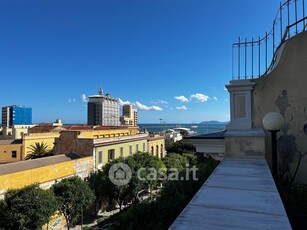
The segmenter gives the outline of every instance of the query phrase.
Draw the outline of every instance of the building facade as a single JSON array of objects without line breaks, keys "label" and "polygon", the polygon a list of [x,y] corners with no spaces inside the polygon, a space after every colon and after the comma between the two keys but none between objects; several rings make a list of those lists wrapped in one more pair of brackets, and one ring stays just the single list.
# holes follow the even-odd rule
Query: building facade
[{"label": "building facade", "polygon": [[56,138],[55,147],[55,154],[77,153],[83,156],[92,156],[94,161],[94,165],[95,169],[101,169],[103,165],[117,158],[121,157],[125,157],[129,156],[138,152],[148,152],[148,146],[147,142],[149,137],[148,134],[141,134],[125,135],[108,137],[96,138],[95,136],[89,137],[82,136],[82,132],[76,131],[62,131],[60,137]]},{"label": "building facade", "polygon": [[[37,143],[43,143],[48,146],[48,150],[54,149],[55,139],[59,137],[62,131],[77,131],[80,138],[87,138],[91,139],[106,138],[126,136],[134,135],[138,133],[138,127],[126,127],[120,126],[116,127],[112,126],[100,126],[96,127],[90,126],[75,126],[77,125],[69,126],[63,126],[58,123],[55,123],[50,125],[40,125],[32,127],[28,129],[28,133],[23,133],[20,139],[13,139],[11,138],[0,140],[0,163],[7,163],[19,161],[24,160],[27,155],[32,153],[31,146],[33,146]],[[67,144],[73,146],[74,144],[72,141]]]},{"label": "building facade", "polygon": [[21,141],[9,140],[0,140],[0,164],[6,163],[15,162],[23,160],[22,148],[22,144]]},{"label": "building facade", "polygon": [[5,193],[9,189],[18,189],[29,185],[34,183],[38,183],[42,189],[49,189],[55,182],[67,177],[77,175],[83,179],[88,177],[93,168],[93,161],[92,157],[81,157],[75,154],[67,154],[65,155],[53,156],[44,158],[34,159],[27,161],[17,162],[9,164],[4,164],[0,165],[0,199],[2,199]]},{"label": "building facade", "polygon": [[10,127],[14,125],[31,125],[32,123],[32,108],[23,106],[15,105],[11,105],[13,106],[7,106],[2,108],[2,126],[6,127]]},{"label": "building facade", "polygon": [[98,95],[90,96],[88,102],[88,125],[92,125],[97,126],[99,125],[104,126],[118,126],[120,125],[119,116],[119,108],[118,99],[114,98],[113,98],[108,94],[104,95],[102,94],[102,90],[100,90]]},{"label": "building facade", "polygon": [[165,157],[166,153],[165,148],[165,140],[164,136],[161,136],[156,134],[154,135],[150,135],[147,140],[148,149],[148,153],[153,156],[155,156],[159,158],[161,158]]},{"label": "building facade", "polygon": [[2,107],[2,127],[9,127],[11,122],[10,121],[10,107],[8,106],[4,107]]},{"label": "building facade", "polygon": [[138,122],[138,116],[137,109],[132,106],[132,105],[127,104],[123,106],[123,114],[120,118],[121,123],[122,125],[133,126],[137,126]]}]

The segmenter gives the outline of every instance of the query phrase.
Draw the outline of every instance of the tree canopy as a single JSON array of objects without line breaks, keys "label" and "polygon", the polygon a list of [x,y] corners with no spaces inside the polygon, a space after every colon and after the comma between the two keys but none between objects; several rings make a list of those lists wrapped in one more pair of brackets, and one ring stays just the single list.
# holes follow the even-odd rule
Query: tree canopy
[{"label": "tree canopy", "polygon": [[23,229],[23,230],[28,229],[41,229],[44,224],[48,223],[50,217],[54,214],[57,209],[57,204],[56,199],[54,195],[51,191],[47,190],[42,190],[38,185],[34,184],[20,189],[9,190],[5,195],[5,199],[0,202],[0,229],[16,230]]},{"label": "tree canopy", "polygon": [[196,151],[196,150],[195,146],[191,144],[191,143],[186,140],[182,140],[180,141],[175,142],[172,144],[165,147],[167,147],[166,150],[168,153],[175,153],[179,154],[190,153],[195,153]]},{"label": "tree canopy", "polygon": [[[140,200],[139,195],[142,191],[149,191],[150,195],[155,186],[160,182],[158,177],[155,177],[154,172],[161,170],[166,173],[166,169],[164,163],[158,158],[147,153],[138,153],[131,156],[124,158],[119,158],[109,163],[104,166],[103,171],[98,172],[96,176],[95,189],[97,194],[101,200],[108,198],[110,204],[113,199],[121,209],[124,204],[132,202],[133,204],[137,204]],[[129,166],[131,170],[132,174],[130,181],[127,184],[120,186],[113,184],[108,177],[110,168],[117,163],[123,163]]]},{"label": "tree canopy", "polygon": [[87,183],[83,181],[79,176],[73,176],[75,177],[66,178],[62,180],[58,183],[53,185],[52,188],[57,199],[59,205],[59,209],[65,217],[67,224],[67,228],[73,227],[81,217],[82,212],[94,202],[95,196],[93,192],[89,187]]},{"label": "tree canopy", "polygon": [[[204,182],[209,176],[217,165],[219,162],[211,158],[202,157],[196,158],[195,156],[191,162],[198,168],[197,175],[198,180],[193,180],[189,179],[183,180],[168,181],[161,190],[155,200],[148,200],[135,206],[131,206],[123,211],[124,212],[110,220],[114,222],[114,228],[117,229],[164,229],[168,229],[173,222],[195,194],[203,184]],[[171,159],[183,159],[183,156],[172,156]],[[180,177],[185,175],[185,171],[183,169],[180,173]],[[181,165],[177,161],[174,165]]]}]

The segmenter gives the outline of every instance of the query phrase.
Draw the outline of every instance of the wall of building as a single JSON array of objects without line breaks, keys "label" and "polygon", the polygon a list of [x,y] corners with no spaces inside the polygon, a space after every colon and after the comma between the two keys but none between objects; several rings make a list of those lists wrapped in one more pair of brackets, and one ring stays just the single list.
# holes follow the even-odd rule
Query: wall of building
[{"label": "wall of building", "polygon": [[[108,154],[108,150],[112,149],[114,152],[114,159],[115,159],[121,156],[121,148],[123,148],[123,157],[131,155],[130,152],[133,154],[139,151],[144,152],[148,152],[148,148],[147,141],[148,135],[146,134],[135,135],[127,136],[123,136],[108,138],[92,139],[94,138],[83,138],[79,131],[63,131],[60,137],[56,139],[55,154],[59,154],[76,153],[86,156],[95,156],[95,162],[96,168],[100,168],[109,161]],[[99,152],[102,152],[102,155],[100,156]]]},{"label": "wall of building", "polygon": [[54,180],[59,180],[66,177],[77,175],[83,178],[87,177],[93,168],[93,161],[92,157],[86,157],[75,160],[68,161],[60,163],[42,167],[35,168],[23,171],[16,172],[8,174],[0,175],[0,196],[1,198],[8,189],[17,189],[35,183],[39,183],[43,189],[48,189],[56,181]]},{"label": "wall of building", "polygon": [[131,105],[124,105],[122,111],[123,109],[123,113],[122,117],[120,117],[121,124],[124,125],[133,126],[137,126],[138,122],[138,113],[136,108],[135,108]]},{"label": "wall of building", "polygon": [[1,131],[0,138],[0,140],[17,139],[21,139],[23,135],[28,133],[29,128],[33,127],[35,125],[15,125],[11,127],[3,127]]},{"label": "wall of building", "polygon": [[79,137],[86,138],[99,138],[116,137],[123,136],[134,135],[138,133],[138,129],[136,128],[127,128],[117,129],[113,129],[109,128],[111,129],[96,130],[92,130],[80,131]]},{"label": "wall of building", "polygon": [[239,137],[228,137],[226,138],[226,142],[227,156],[235,157],[254,158],[263,158],[264,153],[265,151],[264,146],[265,146],[263,137],[250,137],[243,136]]},{"label": "wall of building", "polygon": [[24,134],[28,134],[29,127],[30,128],[34,126],[36,125],[14,125],[12,128],[12,133],[13,139],[20,139],[22,138]]},{"label": "wall of building", "polygon": [[28,107],[21,106],[17,105],[14,105],[10,106],[2,107],[2,126],[24,125],[31,125],[32,123],[32,108]]},{"label": "wall of building", "polygon": [[88,107],[88,124],[91,125],[114,126],[119,126],[119,108],[118,99],[113,98],[109,95],[97,95],[95,96],[89,96]]},{"label": "wall of building", "polygon": [[58,132],[47,132],[45,133],[31,133],[23,136],[22,141],[22,155],[23,153],[22,159],[30,153],[31,153],[30,147],[31,145],[35,145],[35,143],[45,143],[50,149],[51,150],[53,149],[55,141],[55,137],[56,138],[60,136],[60,133]]},{"label": "wall of building", "polygon": [[55,139],[55,153],[56,155],[61,154],[76,153],[80,154],[84,156],[92,156],[93,154],[93,139],[87,138],[80,138],[79,136],[80,132],[78,131],[62,131],[60,137]]},{"label": "wall of building", "polygon": [[31,125],[32,123],[32,108],[28,107],[20,106],[16,106],[14,105],[10,107],[10,120],[11,122],[10,126],[17,125]]},{"label": "wall of building", "polygon": [[[285,125],[283,130],[278,133],[278,145],[279,159],[283,158],[289,155],[288,159],[293,170],[297,164],[297,155],[307,153],[307,95],[306,91],[307,79],[306,75],[307,71],[307,32],[303,32],[289,39],[285,46],[279,62],[273,71],[263,78],[253,80],[256,84],[253,93],[253,127],[258,128],[262,128],[262,118],[269,112],[279,112],[285,119]],[[307,183],[307,157],[304,157],[298,173],[298,181]],[[266,138],[266,153],[269,161],[271,158],[271,149],[268,132]]]},{"label": "wall of building", "polygon": [[10,107],[8,106],[4,106],[6,107],[2,107],[2,115],[1,119],[2,123],[1,125],[4,127],[9,127],[11,123],[10,118]]},{"label": "wall of building", "polygon": [[[0,143],[0,163],[16,162],[22,160],[22,144],[1,144],[1,140]],[[14,157],[15,155],[15,151],[16,153],[16,157]],[[14,150],[14,154],[13,152]]]},{"label": "wall of building", "polygon": [[[14,140],[8,141],[10,140],[0,140],[0,163],[4,163],[15,162],[23,160],[27,155],[31,153],[30,147],[31,145],[35,145],[35,143],[45,143],[49,148],[51,150],[53,149],[56,136],[58,138],[60,134],[56,132],[49,132],[47,133],[36,133],[23,135],[20,144],[14,143]],[[16,151],[16,157],[12,157],[12,151]],[[18,130],[23,130],[22,128]]]},{"label": "wall of building", "polygon": [[154,155],[152,156],[156,156],[160,158],[161,158],[165,156],[165,141],[164,137],[160,136],[155,136],[148,139],[148,150],[149,154]]},{"label": "wall of building", "polygon": [[[105,164],[109,162],[109,155],[108,153],[111,149],[114,153],[114,159],[121,157],[125,157],[129,156],[138,152],[148,152],[147,140],[148,139],[144,138],[140,140],[136,140],[124,141],[120,143],[112,142],[99,146],[95,147],[96,162],[97,168],[100,168]],[[121,156],[121,147],[123,152]],[[98,155],[103,154],[100,156]]]},{"label": "wall of building", "polygon": [[3,126],[2,128],[1,126],[0,140],[12,140],[14,139],[13,135],[13,131],[11,127],[9,127]]}]

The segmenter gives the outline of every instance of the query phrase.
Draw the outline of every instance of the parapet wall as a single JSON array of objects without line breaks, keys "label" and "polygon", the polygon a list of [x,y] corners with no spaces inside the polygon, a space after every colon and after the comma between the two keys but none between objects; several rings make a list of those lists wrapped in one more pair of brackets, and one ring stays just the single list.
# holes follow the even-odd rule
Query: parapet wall
[{"label": "parapet wall", "polygon": [[[253,123],[253,128],[262,128],[262,118],[269,112],[279,112],[285,119],[285,125],[283,130],[278,133],[278,141],[279,163],[285,156],[289,155],[288,159],[291,166],[295,169],[297,158],[294,156],[307,152],[307,93],[306,89],[307,85],[307,32],[303,32],[288,40],[284,48],[277,66],[271,73],[264,77],[253,80],[256,84],[252,93],[253,103],[252,107]],[[297,179],[302,182],[307,182],[307,167],[307,157],[303,159],[298,174]],[[266,136],[266,156],[269,161],[271,158],[271,149],[268,133]]]}]

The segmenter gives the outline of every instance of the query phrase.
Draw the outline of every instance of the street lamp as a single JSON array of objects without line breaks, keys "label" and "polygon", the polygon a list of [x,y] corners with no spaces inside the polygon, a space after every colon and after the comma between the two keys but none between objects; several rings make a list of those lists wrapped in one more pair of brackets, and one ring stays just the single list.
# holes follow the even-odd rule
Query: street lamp
[{"label": "street lamp", "polygon": [[277,175],[277,147],[276,136],[277,132],[281,130],[283,128],[284,124],[284,117],[280,114],[276,112],[268,112],[263,118],[263,125],[265,129],[271,133],[271,138],[272,158],[272,175],[276,183],[278,178]]},{"label": "street lamp", "polygon": [[162,120],[164,119],[160,118],[159,121],[160,119],[160,128],[161,126],[160,130],[160,134],[162,134],[163,127],[162,124]]}]

